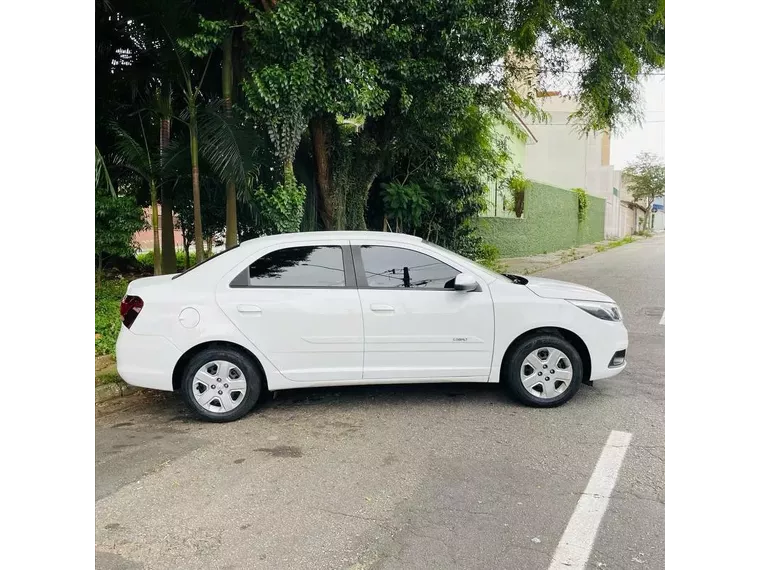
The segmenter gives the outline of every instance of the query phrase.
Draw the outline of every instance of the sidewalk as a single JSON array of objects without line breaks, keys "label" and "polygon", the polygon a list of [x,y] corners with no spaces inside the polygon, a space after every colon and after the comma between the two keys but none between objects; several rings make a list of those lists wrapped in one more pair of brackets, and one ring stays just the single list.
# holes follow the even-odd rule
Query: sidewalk
[{"label": "sidewalk", "polygon": [[628,236],[617,240],[606,240],[569,249],[526,257],[504,258],[498,259],[499,271],[520,275],[527,275],[537,272],[614,248],[648,238],[644,236]]}]

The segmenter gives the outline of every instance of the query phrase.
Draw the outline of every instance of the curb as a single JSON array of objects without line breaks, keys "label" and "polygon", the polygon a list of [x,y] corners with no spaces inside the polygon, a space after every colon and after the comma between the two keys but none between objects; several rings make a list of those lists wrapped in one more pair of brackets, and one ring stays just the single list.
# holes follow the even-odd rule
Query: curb
[{"label": "curb", "polygon": [[119,381],[97,386],[95,388],[95,403],[98,404],[117,398],[127,396],[141,391],[141,389],[127,384],[123,381]]},{"label": "curb", "polygon": [[[527,267],[518,273],[522,275],[530,275],[554,268],[565,264],[602,253],[617,248],[607,248],[600,251],[596,250],[591,250],[584,254],[566,258],[562,255],[556,263],[552,263],[548,265],[539,265],[535,267]],[[625,245],[648,239],[655,236],[633,236],[633,241],[616,247],[625,247]],[[578,247],[587,247],[609,243],[614,240],[605,240],[604,241],[587,244]],[[502,258],[505,262],[511,259],[523,259],[521,258]],[[558,250],[555,254],[561,252],[572,251],[570,250]],[[509,264],[507,263],[505,267],[508,271]]]}]

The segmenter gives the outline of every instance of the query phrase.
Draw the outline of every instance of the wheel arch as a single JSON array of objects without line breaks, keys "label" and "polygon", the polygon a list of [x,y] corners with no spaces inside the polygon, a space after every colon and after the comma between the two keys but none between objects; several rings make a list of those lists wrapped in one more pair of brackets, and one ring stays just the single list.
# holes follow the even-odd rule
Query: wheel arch
[{"label": "wheel arch", "polygon": [[262,389],[268,391],[268,384],[266,374],[260,360],[248,349],[234,342],[214,340],[201,343],[187,350],[179,359],[175,365],[172,375],[172,386],[174,391],[180,390],[183,373],[187,364],[195,355],[208,348],[224,348],[236,350],[249,357],[261,376],[263,384]]},{"label": "wheel arch", "polygon": [[503,382],[505,368],[512,354],[523,341],[529,338],[545,334],[550,334],[558,336],[569,342],[578,352],[581,357],[583,365],[583,375],[582,382],[586,384],[590,383],[591,369],[591,362],[590,353],[585,343],[579,335],[567,329],[554,326],[556,327],[540,327],[524,332],[513,340],[503,355],[500,370],[500,376],[499,381]]}]

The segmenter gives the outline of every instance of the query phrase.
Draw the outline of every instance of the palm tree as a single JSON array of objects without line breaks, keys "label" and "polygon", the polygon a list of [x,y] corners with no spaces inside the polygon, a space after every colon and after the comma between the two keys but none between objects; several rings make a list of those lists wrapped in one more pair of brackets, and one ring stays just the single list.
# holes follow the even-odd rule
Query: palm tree
[{"label": "palm tree", "polygon": [[[163,180],[160,187],[160,201],[162,210],[161,223],[161,245],[162,257],[161,264],[163,272],[167,274],[177,273],[176,248],[174,240],[173,193],[170,185]],[[162,172],[162,178],[165,178],[165,172],[168,159],[169,146],[171,139],[171,123],[173,116],[172,99],[173,95],[171,85],[166,82],[168,86],[159,86],[156,90],[151,101],[150,109],[159,122],[159,142],[160,164]]]},{"label": "palm tree", "polygon": [[143,142],[139,143],[125,130],[117,124],[111,125],[116,139],[114,159],[114,164],[124,167],[135,174],[148,184],[150,192],[151,208],[151,219],[153,230],[154,275],[161,275],[161,249],[159,237],[158,202],[158,186],[161,179],[161,162],[159,154],[150,147],[146,134],[141,112],[138,112],[139,123]]},{"label": "palm tree", "polygon": [[193,73],[186,56],[187,50],[179,46],[167,31],[167,36],[177,58],[181,77],[180,85],[186,104],[185,112],[176,118],[188,126],[191,166],[191,175],[193,194],[194,226],[196,257],[196,263],[202,262],[204,252],[201,213],[200,178],[199,167],[198,108],[202,93],[201,89],[211,61],[211,54],[207,59],[199,79],[194,82]]},{"label": "palm tree", "polygon": [[[222,90],[225,113],[228,119],[232,118],[233,67],[232,61],[233,53],[233,39],[232,32],[229,32],[224,39],[222,46],[223,55],[222,70]],[[238,230],[236,184],[234,180],[228,180],[226,183],[226,248],[232,247],[238,243]]]}]

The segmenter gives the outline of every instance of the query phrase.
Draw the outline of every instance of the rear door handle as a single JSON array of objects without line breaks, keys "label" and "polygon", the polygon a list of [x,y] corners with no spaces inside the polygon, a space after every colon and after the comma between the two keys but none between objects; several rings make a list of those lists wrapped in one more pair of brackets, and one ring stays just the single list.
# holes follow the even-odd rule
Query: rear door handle
[{"label": "rear door handle", "polygon": [[261,314],[263,310],[259,307],[254,305],[237,305],[238,312],[246,314]]},{"label": "rear door handle", "polygon": [[395,313],[395,308],[389,305],[381,304],[373,304],[369,306],[373,312],[384,313]]}]

